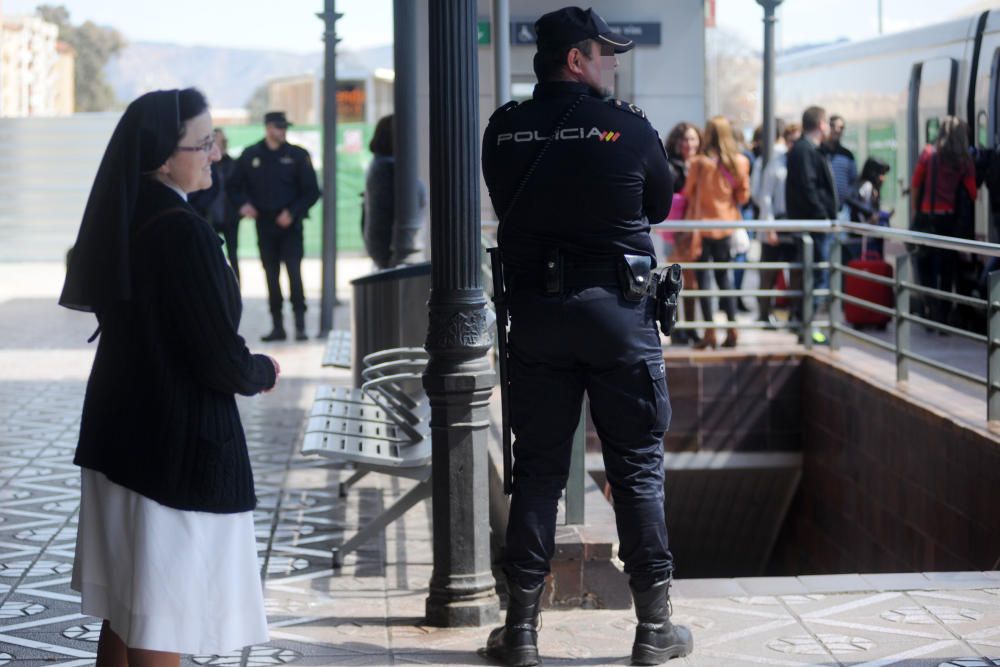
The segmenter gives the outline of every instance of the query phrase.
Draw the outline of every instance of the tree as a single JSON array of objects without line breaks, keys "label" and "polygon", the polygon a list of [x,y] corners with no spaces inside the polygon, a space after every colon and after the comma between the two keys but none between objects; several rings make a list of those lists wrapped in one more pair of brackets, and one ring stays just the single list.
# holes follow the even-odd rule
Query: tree
[{"label": "tree", "polygon": [[269,93],[268,86],[266,83],[257,87],[250,96],[245,104],[248,114],[248,118],[251,123],[262,123],[265,114],[269,106]]},{"label": "tree", "polygon": [[114,91],[105,79],[103,70],[110,58],[120,52],[128,44],[122,34],[114,28],[99,26],[90,21],[75,27],[70,21],[70,14],[64,6],[42,5],[36,8],[36,14],[41,18],[59,27],[59,39],[69,44],[75,50],[75,111],[104,111],[110,109],[116,102]]}]

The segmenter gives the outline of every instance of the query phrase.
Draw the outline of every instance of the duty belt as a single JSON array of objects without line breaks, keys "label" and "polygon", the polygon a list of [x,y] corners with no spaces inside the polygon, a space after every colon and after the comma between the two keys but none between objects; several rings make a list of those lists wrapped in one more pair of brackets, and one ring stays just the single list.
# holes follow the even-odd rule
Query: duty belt
[{"label": "duty belt", "polygon": [[[592,287],[620,287],[618,262],[622,260],[612,259],[604,259],[582,264],[566,264],[562,270],[562,289],[582,289]],[[508,278],[512,290],[527,289],[546,289],[545,267],[541,267],[537,272],[520,272]]]}]

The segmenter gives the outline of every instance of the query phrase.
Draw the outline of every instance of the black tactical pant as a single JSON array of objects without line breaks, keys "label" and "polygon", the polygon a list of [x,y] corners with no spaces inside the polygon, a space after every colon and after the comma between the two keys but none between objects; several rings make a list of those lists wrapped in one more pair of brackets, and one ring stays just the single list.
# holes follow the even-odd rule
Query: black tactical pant
[{"label": "black tactical pant", "polygon": [[285,265],[289,280],[291,305],[294,313],[299,314],[306,312],[306,306],[301,275],[301,264],[304,252],[302,222],[297,221],[287,228],[280,228],[273,219],[261,216],[256,223],[260,255],[266,276],[270,311],[276,325],[281,322],[283,298],[279,277],[281,264]]},{"label": "black tactical pant", "polygon": [[648,296],[639,303],[627,302],[615,287],[593,287],[549,297],[532,288],[515,289],[510,298],[511,327],[510,340],[511,419],[514,436],[514,484],[506,540],[506,573],[523,587],[532,588],[545,578],[553,555],[557,504],[567,480],[573,435],[577,426],[584,392],[589,396],[592,418],[601,441],[607,476],[613,494],[620,545],[619,555],[638,590],[673,574],[664,515],[663,437],[671,415],[662,349],[655,323],[655,302]]}]

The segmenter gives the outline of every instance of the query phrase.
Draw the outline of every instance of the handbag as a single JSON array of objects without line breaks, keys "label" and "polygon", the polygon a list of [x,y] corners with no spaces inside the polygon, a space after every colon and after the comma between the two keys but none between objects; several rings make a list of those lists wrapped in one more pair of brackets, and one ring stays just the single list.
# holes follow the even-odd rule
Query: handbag
[{"label": "handbag", "polygon": [[741,255],[750,251],[751,243],[748,231],[742,227],[736,227],[730,237],[730,250],[733,255]]},{"label": "handbag", "polygon": [[672,197],[672,204],[666,220],[681,220],[685,219],[685,215],[688,207],[688,198],[681,193],[674,193]]}]

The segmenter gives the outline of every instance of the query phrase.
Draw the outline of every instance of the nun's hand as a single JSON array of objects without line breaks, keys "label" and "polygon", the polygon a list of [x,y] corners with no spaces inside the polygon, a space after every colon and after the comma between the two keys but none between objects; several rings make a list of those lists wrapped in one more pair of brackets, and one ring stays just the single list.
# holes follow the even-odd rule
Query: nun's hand
[{"label": "nun's hand", "polygon": [[292,225],[293,221],[292,215],[287,209],[283,209],[277,217],[276,222],[279,226],[283,228],[287,228]]},{"label": "nun's hand", "polygon": [[242,217],[247,218],[256,219],[259,215],[257,210],[252,204],[248,202],[240,208],[239,212]]},{"label": "nun's hand", "polygon": [[273,357],[268,356],[268,358],[274,366],[275,374],[275,382],[269,389],[265,389],[262,393],[268,393],[275,389],[278,383],[279,378],[281,371],[280,365],[277,360]]}]

